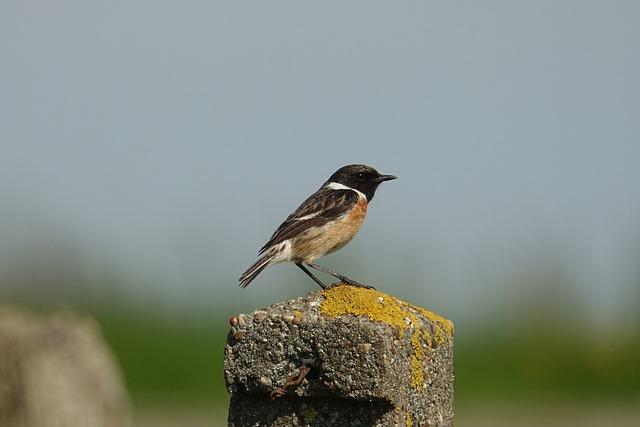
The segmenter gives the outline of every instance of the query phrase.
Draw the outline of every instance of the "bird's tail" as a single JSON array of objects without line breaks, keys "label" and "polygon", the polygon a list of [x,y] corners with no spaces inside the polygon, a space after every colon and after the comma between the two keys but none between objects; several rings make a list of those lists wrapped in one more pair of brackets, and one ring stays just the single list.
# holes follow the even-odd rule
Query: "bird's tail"
[{"label": "bird's tail", "polygon": [[247,287],[251,281],[255,279],[260,272],[269,265],[275,255],[267,253],[259,258],[258,260],[241,275],[239,279],[239,287],[243,288]]}]

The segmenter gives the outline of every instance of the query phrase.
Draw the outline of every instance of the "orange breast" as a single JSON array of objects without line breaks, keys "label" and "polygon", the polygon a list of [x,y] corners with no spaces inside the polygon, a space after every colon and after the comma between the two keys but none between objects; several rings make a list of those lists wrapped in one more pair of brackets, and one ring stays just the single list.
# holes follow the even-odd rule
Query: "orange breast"
[{"label": "orange breast", "polygon": [[364,197],[360,197],[356,204],[351,210],[348,215],[348,221],[352,223],[356,228],[356,233],[364,221],[367,211],[368,204]]},{"label": "orange breast", "polygon": [[367,203],[365,198],[361,197],[356,204],[347,215],[323,226],[309,229],[293,240],[293,252],[298,260],[306,262],[311,262],[320,257],[335,251],[345,246],[355,235],[363,223],[367,212]]}]

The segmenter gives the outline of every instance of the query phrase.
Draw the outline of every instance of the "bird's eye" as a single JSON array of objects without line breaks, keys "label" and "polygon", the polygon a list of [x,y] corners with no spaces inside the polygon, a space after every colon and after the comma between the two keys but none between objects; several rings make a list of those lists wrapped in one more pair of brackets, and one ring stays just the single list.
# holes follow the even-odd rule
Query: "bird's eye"
[{"label": "bird's eye", "polygon": [[366,177],[366,174],[362,172],[358,173],[357,172],[356,176],[355,176],[358,181],[364,181]]}]

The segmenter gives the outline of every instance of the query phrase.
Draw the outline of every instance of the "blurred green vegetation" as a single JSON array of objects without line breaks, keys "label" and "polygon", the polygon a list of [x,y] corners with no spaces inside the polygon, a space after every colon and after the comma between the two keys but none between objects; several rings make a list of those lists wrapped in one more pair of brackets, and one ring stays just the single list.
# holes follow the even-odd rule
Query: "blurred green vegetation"
[{"label": "blurred green vegetation", "polygon": [[634,397],[640,396],[640,336],[624,337],[599,337],[587,338],[579,335],[562,335],[541,329],[524,329],[508,335],[495,331],[467,340],[457,340],[455,349],[456,397],[460,400],[470,400],[479,397],[495,397],[503,399],[537,398],[542,396],[574,399]]},{"label": "blurred green vegetation", "polygon": [[[459,320],[445,309],[439,313],[455,322],[455,386],[456,412],[467,425],[518,425],[519,414],[536,415],[541,402],[551,402],[550,418],[530,425],[563,425],[549,423],[549,419],[572,419],[595,401],[637,408],[640,391],[640,298],[628,298],[628,304],[610,324],[593,322],[594,309],[588,309],[576,286],[558,269],[536,263],[532,268],[508,278],[509,295],[491,295],[490,313],[484,312],[479,303],[474,311]],[[120,364],[140,420],[136,425],[157,427],[167,425],[199,426],[223,425],[228,397],[223,378],[223,354],[228,328],[229,309],[214,301],[209,304],[178,305],[161,298],[135,299],[125,291],[133,286],[130,281],[106,276],[90,280],[74,271],[68,264],[57,259],[32,270],[25,263],[24,274],[0,277],[0,302],[19,303],[36,310],[48,310],[66,307],[95,316]],[[640,413],[615,407],[614,413],[626,413],[630,422],[616,425],[636,425]],[[607,425],[609,412],[602,412],[603,422],[590,425]],[[629,295],[640,297],[640,285]],[[500,416],[505,420],[502,424],[495,422]],[[183,420],[194,418],[191,424]]]},{"label": "blurred green vegetation", "polygon": [[[481,334],[467,333],[457,337],[455,354],[456,398],[459,402],[481,398],[513,399],[554,396],[575,399],[596,397],[615,398],[640,396],[640,334],[622,335],[608,333],[597,336],[584,333],[577,325],[556,330],[550,329],[552,322],[542,325],[512,325],[506,330],[483,328]],[[228,330],[228,319],[212,317],[161,318],[143,310],[109,310],[104,308],[94,312],[121,365],[134,400],[142,401],[151,398],[191,401],[226,401],[222,364],[224,344]]]},{"label": "blurred green vegetation", "polygon": [[184,401],[225,400],[227,396],[223,374],[223,353],[227,334],[228,319],[197,318],[185,320],[168,319],[133,311],[111,311],[107,309],[102,309],[94,313],[102,328],[104,336],[111,346],[119,361],[134,401],[145,401],[149,399],[164,399]]},{"label": "blurred green vegetation", "polygon": [[[531,299],[524,306],[516,308],[522,317],[509,313],[493,313],[490,321],[483,319],[456,322],[455,362],[455,404],[457,424],[473,426],[550,426],[581,425],[593,427],[638,425],[640,392],[640,334],[637,325],[596,332],[577,317],[566,318],[560,310],[547,310],[539,317]],[[174,426],[197,427],[225,425],[228,399],[223,376],[223,352],[228,330],[228,319],[221,317],[220,310],[207,314],[196,312],[179,314],[150,303],[144,305],[107,298],[97,305],[95,301],[70,304],[75,309],[95,317],[119,362],[134,404],[136,427],[164,427]],[[32,309],[51,310],[50,303],[19,298]]]}]

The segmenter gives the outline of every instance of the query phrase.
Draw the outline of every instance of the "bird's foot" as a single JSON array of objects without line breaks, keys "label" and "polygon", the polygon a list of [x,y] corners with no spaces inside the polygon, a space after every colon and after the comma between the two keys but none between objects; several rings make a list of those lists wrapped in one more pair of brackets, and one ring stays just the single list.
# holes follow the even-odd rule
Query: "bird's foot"
[{"label": "bird's foot", "polygon": [[351,279],[349,279],[345,277],[346,278],[341,278],[341,282],[336,282],[329,285],[326,289],[329,289],[340,286],[345,285],[364,288],[367,289],[376,290],[375,287],[374,287],[370,285],[362,284]]}]

